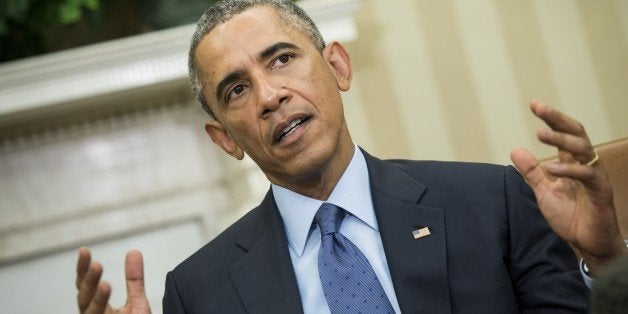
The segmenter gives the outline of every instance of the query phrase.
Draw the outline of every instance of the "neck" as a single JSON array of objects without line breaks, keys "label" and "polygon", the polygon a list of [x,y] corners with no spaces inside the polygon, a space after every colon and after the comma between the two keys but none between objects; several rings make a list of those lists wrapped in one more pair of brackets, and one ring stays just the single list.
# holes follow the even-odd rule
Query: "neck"
[{"label": "neck", "polygon": [[282,186],[295,192],[308,197],[320,200],[327,200],[336,186],[352,159],[355,152],[355,146],[350,137],[345,137],[345,140],[340,143],[338,150],[332,153],[332,157],[329,163],[327,163],[321,168],[306,177],[296,179],[285,182],[272,182],[278,185]]}]

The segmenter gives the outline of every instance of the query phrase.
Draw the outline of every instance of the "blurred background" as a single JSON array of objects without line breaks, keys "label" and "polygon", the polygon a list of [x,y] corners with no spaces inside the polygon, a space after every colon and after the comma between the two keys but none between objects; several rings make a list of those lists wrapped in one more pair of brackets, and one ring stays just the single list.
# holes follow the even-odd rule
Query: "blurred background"
[{"label": "blurred background", "polygon": [[[127,250],[137,248],[144,252],[148,296],[155,312],[160,314],[165,274],[257,203],[270,185],[249,159],[237,163],[217,149],[202,131],[206,116],[193,100],[188,88],[186,61],[188,45],[196,20],[210,1],[198,0],[123,1],[119,0],[3,0],[0,4],[0,300],[6,313],[75,313],[74,270],[78,246],[88,245],[105,267],[104,278],[113,284],[113,305],[124,303],[123,258]],[[470,161],[509,164],[509,150],[523,145],[542,158],[555,153],[535,140],[535,132],[541,125],[528,111],[528,101],[539,99],[581,120],[596,144],[628,136],[628,2],[623,0],[556,0],[552,1],[444,0],[434,1],[308,0],[299,2],[317,22],[326,40],[339,40],[349,48],[355,73],[351,90],[343,95],[347,119],[356,143],[378,157]]]}]

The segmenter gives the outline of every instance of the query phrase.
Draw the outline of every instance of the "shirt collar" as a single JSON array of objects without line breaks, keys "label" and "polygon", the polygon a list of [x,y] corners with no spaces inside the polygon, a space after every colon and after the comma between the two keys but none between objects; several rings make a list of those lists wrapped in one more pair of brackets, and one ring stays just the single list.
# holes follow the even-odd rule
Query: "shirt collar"
[{"label": "shirt collar", "polygon": [[[359,148],[355,145],[353,157],[330,196],[326,201],[342,208],[372,228],[377,231],[378,227],[374,212],[370,190],[370,183],[366,161],[363,154]],[[297,193],[280,186],[273,184],[271,186],[275,200],[284,223],[290,248],[301,258],[307,240],[312,229],[313,218],[323,201],[311,198]]]}]

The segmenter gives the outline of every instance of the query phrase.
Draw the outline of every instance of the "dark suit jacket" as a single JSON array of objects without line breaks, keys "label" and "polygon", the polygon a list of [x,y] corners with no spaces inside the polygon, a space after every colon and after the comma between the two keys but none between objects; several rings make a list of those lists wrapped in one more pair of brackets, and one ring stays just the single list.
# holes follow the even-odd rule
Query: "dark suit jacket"
[{"label": "dark suit jacket", "polygon": [[[372,197],[387,260],[399,304],[403,313],[451,313],[586,312],[586,290],[577,267],[577,260],[568,245],[552,232],[540,213],[530,189],[514,168],[483,164],[404,160],[382,161],[365,153],[370,176]],[[270,190],[262,203],[217,237],[183,262],[167,275],[163,307],[165,313],[302,313],[301,302],[282,220]],[[413,238],[412,231],[425,225],[431,229],[431,235],[417,240]]]}]

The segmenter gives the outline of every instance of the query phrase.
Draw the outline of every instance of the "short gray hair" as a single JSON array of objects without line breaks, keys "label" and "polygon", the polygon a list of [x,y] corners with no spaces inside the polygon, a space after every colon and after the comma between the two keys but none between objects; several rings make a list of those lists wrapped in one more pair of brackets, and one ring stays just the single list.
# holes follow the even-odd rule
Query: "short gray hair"
[{"label": "short gray hair", "polygon": [[273,7],[281,18],[285,21],[287,25],[294,27],[305,33],[312,41],[319,51],[322,51],[325,46],[323,38],[315,24],[307,14],[298,6],[290,0],[223,0],[216,3],[206,10],[199,20],[194,34],[191,41],[188,63],[189,73],[193,95],[210,117],[215,118],[214,114],[210,108],[202,93],[202,84],[199,78],[199,71],[197,65],[195,54],[197,47],[202,39],[217,26],[226,22],[234,16],[247,10],[255,6],[266,5]]}]

